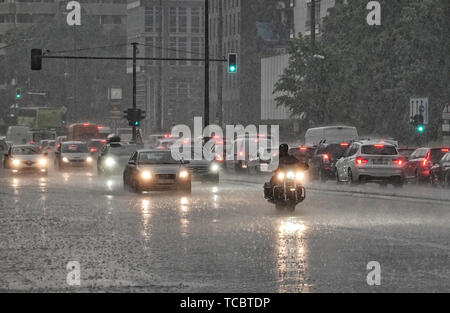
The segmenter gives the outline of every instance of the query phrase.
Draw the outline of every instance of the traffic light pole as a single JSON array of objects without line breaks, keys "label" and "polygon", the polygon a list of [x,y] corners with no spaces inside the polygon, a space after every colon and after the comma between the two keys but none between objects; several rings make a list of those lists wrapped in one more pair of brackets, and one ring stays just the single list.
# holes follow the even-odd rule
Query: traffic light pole
[{"label": "traffic light pole", "polygon": [[209,120],[210,116],[209,93],[209,37],[209,0],[205,0],[205,36],[205,69],[204,78],[205,82],[204,95],[204,129],[210,124]]},{"label": "traffic light pole", "polygon": [[[137,55],[137,47],[138,43],[134,42],[132,43],[133,49],[133,99],[132,103],[133,111],[137,109],[136,99],[137,89],[136,84],[136,80],[137,72],[136,74],[137,68],[136,70],[137,64],[137,59],[136,61]],[[136,142],[137,137],[136,130],[137,130],[135,125],[133,125],[132,132],[132,140],[135,144]]]}]

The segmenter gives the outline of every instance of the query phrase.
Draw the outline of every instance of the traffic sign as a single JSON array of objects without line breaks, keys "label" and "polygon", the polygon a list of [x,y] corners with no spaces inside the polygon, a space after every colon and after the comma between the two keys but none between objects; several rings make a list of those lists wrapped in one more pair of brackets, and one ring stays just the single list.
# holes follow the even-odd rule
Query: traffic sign
[{"label": "traffic sign", "polygon": [[423,116],[423,120],[425,125],[428,125],[429,120],[428,109],[429,104],[428,102],[428,98],[411,98],[410,101],[410,117],[414,117],[416,115],[421,115]]},{"label": "traffic sign", "polygon": [[450,104],[446,103],[444,106],[443,112],[442,115],[442,119],[445,120],[450,120]]}]

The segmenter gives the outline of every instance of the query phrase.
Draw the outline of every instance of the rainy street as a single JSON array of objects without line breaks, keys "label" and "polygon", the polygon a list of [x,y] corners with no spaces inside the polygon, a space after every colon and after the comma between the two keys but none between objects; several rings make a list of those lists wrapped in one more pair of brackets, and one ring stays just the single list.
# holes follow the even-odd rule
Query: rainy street
[{"label": "rainy street", "polygon": [[[191,196],[184,196],[169,192],[132,193],[123,189],[121,177],[99,178],[96,174],[78,171],[50,172],[48,177],[17,175],[13,177],[5,169],[0,172],[0,291],[42,291],[197,292],[427,292],[448,291],[450,286],[449,254],[450,250],[449,219],[448,192],[428,187],[417,189],[409,185],[400,190],[367,185],[361,187],[339,186],[333,183],[308,185],[306,201],[298,205],[295,212],[279,212],[262,197],[262,177],[223,174],[219,184],[193,183]],[[367,282],[367,264],[372,261],[380,262],[381,270],[381,285],[369,286]],[[80,263],[81,286],[70,286],[67,282],[67,264],[72,261]]]}]

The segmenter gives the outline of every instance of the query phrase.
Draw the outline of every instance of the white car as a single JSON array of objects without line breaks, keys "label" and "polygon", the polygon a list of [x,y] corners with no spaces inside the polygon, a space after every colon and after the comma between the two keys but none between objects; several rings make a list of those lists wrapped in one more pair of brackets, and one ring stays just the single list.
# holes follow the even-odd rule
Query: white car
[{"label": "white car", "polygon": [[92,167],[94,160],[88,149],[87,143],[83,142],[75,141],[65,141],[61,145],[55,153],[55,165],[61,170],[67,167]]},{"label": "white car", "polygon": [[404,167],[406,160],[399,154],[395,145],[381,141],[358,141],[352,143],[345,153],[343,157],[336,162],[336,178],[338,183],[342,182],[346,182],[354,184],[364,182],[378,182],[384,185],[389,183],[399,187],[403,185],[404,181]]},{"label": "white car", "polygon": [[43,175],[47,175],[48,171],[48,160],[46,155],[41,154],[39,148],[33,145],[17,145],[9,148],[7,153],[4,155],[4,159],[3,163],[5,169],[11,169],[13,173],[26,172],[30,172],[39,173]]}]

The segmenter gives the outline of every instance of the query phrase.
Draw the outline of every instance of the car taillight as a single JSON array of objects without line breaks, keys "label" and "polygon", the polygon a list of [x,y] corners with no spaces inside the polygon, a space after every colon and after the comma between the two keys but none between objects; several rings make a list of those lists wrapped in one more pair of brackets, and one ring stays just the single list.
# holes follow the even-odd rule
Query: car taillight
[{"label": "car taillight", "polygon": [[440,150],[443,151],[441,152],[448,153],[450,150],[449,148],[444,148]]},{"label": "car taillight", "polygon": [[90,152],[95,152],[98,150],[95,148],[90,148]]},{"label": "car taillight", "polygon": [[324,154],[322,158],[323,158],[323,161],[324,163],[328,163],[329,161],[329,155],[325,154]]},{"label": "car taillight", "polygon": [[430,152],[428,152],[426,157],[422,164],[424,166],[430,165]]},{"label": "car taillight", "polygon": [[305,147],[300,147],[300,151],[307,151],[307,148]]},{"label": "car taillight", "polygon": [[349,143],[343,142],[339,145],[342,147],[347,147],[350,145],[348,144]]},{"label": "car taillight", "polygon": [[404,164],[404,160],[402,159],[395,159],[397,160],[393,160],[393,164],[400,166],[402,166]]},{"label": "car taillight", "polygon": [[216,154],[215,160],[218,162],[222,162],[223,160],[223,156],[219,154],[217,156]]},{"label": "car taillight", "polygon": [[374,147],[377,148],[383,148],[386,146],[382,144],[375,144]]},{"label": "car taillight", "polygon": [[368,163],[368,160],[360,157],[356,158],[356,162],[359,166],[360,165]]}]

